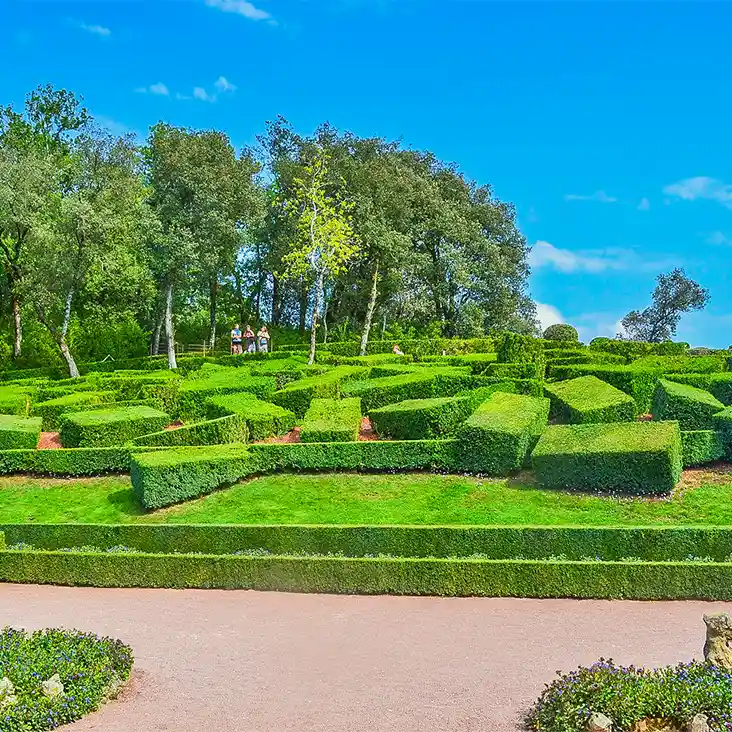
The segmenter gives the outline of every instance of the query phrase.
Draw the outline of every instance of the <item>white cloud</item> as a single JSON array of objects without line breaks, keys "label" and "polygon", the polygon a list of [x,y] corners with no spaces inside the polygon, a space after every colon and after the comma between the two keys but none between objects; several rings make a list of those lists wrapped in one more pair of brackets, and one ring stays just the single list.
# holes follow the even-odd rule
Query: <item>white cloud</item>
[{"label": "white cloud", "polygon": [[720,231],[715,231],[710,233],[706,239],[706,242],[713,245],[724,246],[728,246],[732,245],[732,239]]},{"label": "white cloud", "polygon": [[688,201],[701,200],[712,200],[728,208],[732,208],[732,186],[714,178],[703,176],[698,176],[679,181],[664,188],[663,193],[668,196]]},{"label": "white cloud", "polygon": [[203,87],[194,87],[193,92],[193,98],[200,101],[211,102],[215,101],[215,97],[211,97],[206,91]]},{"label": "white cloud", "polygon": [[226,79],[224,76],[220,76],[214,84],[217,89],[221,92],[232,92],[236,91],[237,87]]},{"label": "white cloud", "polygon": [[536,314],[542,331],[552,325],[564,323],[566,322],[564,318],[558,309],[552,305],[536,302]]},{"label": "white cloud", "polygon": [[89,33],[103,37],[107,37],[111,35],[111,31],[109,28],[99,25],[89,25],[82,22],[79,27]]},{"label": "white cloud", "polygon": [[163,82],[159,82],[146,87],[139,87],[134,90],[137,93],[149,93],[154,95],[165,96],[169,96],[170,92],[167,86]]},{"label": "white cloud", "polygon": [[637,209],[641,211],[645,211],[649,210],[651,206],[650,202],[648,198],[644,197],[640,201],[637,207]]},{"label": "white cloud", "polygon": [[241,15],[251,20],[259,21],[264,20],[271,20],[272,16],[267,12],[255,6],[246,0],[205,0],[206,5],[228,13],[233,13]]},{"label": "white cloud", "polygon": [[590,195],[568,194],[564,196],[564,201],[591,201],[603,203],[616,203],[619,199],[608,195],[604,190],[599,190]]}]

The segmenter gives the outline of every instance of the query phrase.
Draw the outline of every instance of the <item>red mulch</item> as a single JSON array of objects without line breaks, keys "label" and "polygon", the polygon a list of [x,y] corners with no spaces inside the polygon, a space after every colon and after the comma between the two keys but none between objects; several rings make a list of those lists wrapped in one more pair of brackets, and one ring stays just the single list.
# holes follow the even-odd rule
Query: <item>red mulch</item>
[{"label": "red mulch", "polygon": [[179,428],[184,426],[184,422],[178,421],[172,423],[163,429],[166,431],[174,430],[179,429]]},{"label": "red mulch", "polygon": [[270,437],[256,442],[253,444],[270,443],[296,443],[300,442],[300,427],[296,426],[289,432],[283,435]]},{"label": "red mulch", "polygon": [[379,439],[368,417],[364,416],[362,419],[361,427],[359,435],[359,441],[376,441]]},{"label": "red mulch", "polygon": [[38,449],[59,449],[63,447],[60,440],[60,432],[42,432],[38,444]]}]

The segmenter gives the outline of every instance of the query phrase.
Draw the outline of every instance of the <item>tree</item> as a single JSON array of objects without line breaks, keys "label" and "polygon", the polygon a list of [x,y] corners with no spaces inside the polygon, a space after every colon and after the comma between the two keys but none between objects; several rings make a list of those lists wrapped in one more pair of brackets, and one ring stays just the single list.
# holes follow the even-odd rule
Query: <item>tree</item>
[{"label": "tree", "polygon": [[544,331],[543,338],[548,340],[569,341],[579,341],[579,336],[577,330],[572,326],[568,324],[555,324],[547,327]]},{"label": "tree", "polygon": [[285,274],[289,278],[304,277],[310,272],[315,282],[315,287],[311,329],[309,364],[315,363],[317,325],[326,279],[334,277],[343,272],[346,266],[360,251],[357,238],[352,228],[350,217],[350,206],[344,202],[333,199],[326,190],[328,175],[328,157],[322,149],[317,149],[311,162],[304,167],[302,177],[295,179],[294,198],[286,202],[287,208],[295,223],[297,238],[293,249],[283,259]]},{"label": "tree", "polygon": [[655,343],[670,340],[676,333],[678,323],[682,315],[686,312],[703,309],[709,301],[709,291],[703,288],[699,284],[687,277],[683,269],[676,268],[668,274],[658,275],[656,287],[652,294],[652,305],[641,311],[631,311],[620,321],[625,332],[619,336],[629,340]]}]

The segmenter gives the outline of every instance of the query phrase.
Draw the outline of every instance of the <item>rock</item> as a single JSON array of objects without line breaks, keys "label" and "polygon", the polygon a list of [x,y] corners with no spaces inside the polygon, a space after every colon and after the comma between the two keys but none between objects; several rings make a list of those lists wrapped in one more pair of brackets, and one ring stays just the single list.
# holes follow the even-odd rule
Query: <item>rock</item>
[{"label": "rock", "polygon": [[588,732],[612,732],[613,725],[612,720],[602,713],[592,712],[588,725]]},{"label": "rock", "polygon": [[683,732],[678,727],[664,719],[656,718],[646,718],[632,725],[631,732]]},{"label": "rock", "polygon": [[721,613],[710,615],[704,615],[704,621],[707,627],[704,649],[704,656],[707,663],[726,669],[732,669],[732,648],[727,644],[732,638],[732,621],[726,613]]},{"label": "rock", "polygon": [[686,732],[710,732],[710,728],[708,724],[708,719],[705,714],[696,714],[693,719],[689,721],[686,728]]},{"label": "rock", "polygon": [[11,705],[17,703],[14,686],[10,679],[4,676],[0,681],[0,707]]},{"label": "rock", "polygon": [[46,696],[52,698],[64,694],[64,687],[60,680],[59,674],[54,674],[51,678],[41,683],[43,694]]}]

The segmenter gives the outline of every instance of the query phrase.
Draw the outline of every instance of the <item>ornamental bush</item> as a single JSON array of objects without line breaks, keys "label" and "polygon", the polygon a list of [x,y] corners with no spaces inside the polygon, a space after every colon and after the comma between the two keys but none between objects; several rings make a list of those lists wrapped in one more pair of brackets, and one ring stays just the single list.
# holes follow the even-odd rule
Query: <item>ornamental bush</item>
[{"label": "ornamental bush", "polygon": [[237,415],[230,415],[214,419],[182,426],[178,428],[159,431],[143,435],[132,440],[132,445],[161,446],[193,446],[238,443],[243,443],[247,441],[248,433],[245,420]]},{"label": "ornamental bush", "polygon": [[617,491],[634,494],[660,494],[670,492],[679,480],[682,466],[682,445],[678,422],[619,422],[604,424],[561,425],[548,427],[540,438],[532,454],[532,461],[538,483],[546,488],[610,492]]},{"label": "ornamental bush", "polygon": [[37,393],[37,389],[33,386],[29,384],[13,384],[11,385],[0,385],[0,413],[24,416],[28,415],[31,408],[31,404]]},{"label": "ornamental bush", "polygon": [[294,413],[275,404],[263,401],[251,394],[244,392],[226,395],[209,398],[206,403],[207,415],[209,419],[231,415],[236,415],[245,421],[248,431],[249,439],[253,441],[262,440],[274,435],[280,435],[288,432],[296,425],[296,418]]},{"label": "ornamental bush", "polygon": [[50,449],[16,449],[0,451],[0,474],[27,473],[38,475],[63,476],[91,476],[112,473],[130,472],[131,453],[151,448],[107,447],[94,448]]},{"label": "ornamental bush", "polygon": [[667,380],[692,386],[708,391],[725,405],[732,405],[732,372],[724,372],[722,373],[699,374],[695,373],[677,373],[665,375]]},{"label": "ornamental bush", "polygon": [[36,448],[40,437],[42,422],[41,417],[26,418],[10,415],[0,414],[0,450],[31,448]]},{"label": "ornamental bush", "polygon": [[565,381],[546,384],[545,390],[552,403],[551,414],[560,421],[566,423],[586,423],[632,421],[636,413],[636,406],[632,397],[609,384],[591,375]]},{"label": "ornamental bush", "polygon": [[568,324],[557,324],[547,327],[544,331],[543,338],[548,340],[567,341],[579,341],[579,335],[576,329],[572,326]]},{"label": "ornamental bush", "polygon": [[715,415],[713,419],[714,427],[719,433],[725,448],[726,457],[732,457],[732,407],[727,407]]},{"label": "ornamental bush", "polygon": [[[41,630],[30,633],[5,627],[0,633],[0,672],[10,682],[0,700],[0,727],[9,732],[36,732],[53,729],[72,722],[95,710],[108,699],[116,695],[129,678],[133,663],[132,650],[120,641],[76,631],[58,630]],[[57,696],[48,696],[43,693],[42,683],[57,675],[61,691]]]},{"label": "ornamental bush", "polygon": [[709,392],[691,386],[660,379],[654,395],[652,410],[654,420],[677,420],[682,430],[705,430],[714,428],[714,415],[724,409],[724,405]]},{"label": "ornamental bush", "polygon": [[713,430],[681,431],[683,462],[683,467],[689,467],[701,465],[719,460],[725,456],[726,444],[722,434]]},{"label": "ornamental bush", "polygon": [[42,417],[44,431],[58,430],[61,426],[62,416],[67,412],[75,411],[75,407],[79,405],[94,405],[112,402],[117,398],[114,391],[85,391],[83,392],[76,392],[35,404],[32,409],[33,415]]},{"label": "ornamental bush", "polygon": [[97,447],[122,445],[136,437],[155,431],[159,431],[169,424],[170,418],[167,414],[148,406],[136,406],[119,408],[67,413],[63,418],[60,431],[60,439],[64,447]]},{"label": "ornamental bush", "polygon": [[369,368],[362,366],[339,366],[319,375],[307,377],[290,383],[275,393],[271,399],[274,403],[292,412],[298,417],[304,416],[313,398],[338,398],[342,392],[347,395],[344,386],[351,381],[367,375]]},{"label": "ornamental bush", "polygon": [[441,397],[425,399],[408,400],[369,411],[369,417],[379,436],[397,440],[407,440],[443,438],[454,435],[459,427],[477,406],[473,396]]},{"label": "ornamental bush", "polygon": [[358,439],[362,419],[361,402],[360,397],[339,399],[313,399],[303,421],[300,433],[300,442],[343,442],[354,441]]},{"label": "ornamental bush", "polygon": [[497,350],[499,363],[534,363],[538,364],[542,378],[545,364],[545,360],[544,347],[540,341],[530,336],[520,335],[515,333],[507,332],[502,335]]},{"label": "ornamental bush", "polygon": [[483,402],[461,427],[457,434],[458,446],[458,465],[463,469],[471,472],[493,475],[503,475],[520,468],[525,464],[528,455],[547,424],[550,405],[549,399],[500,392],[496,392],[487,401]]}]

